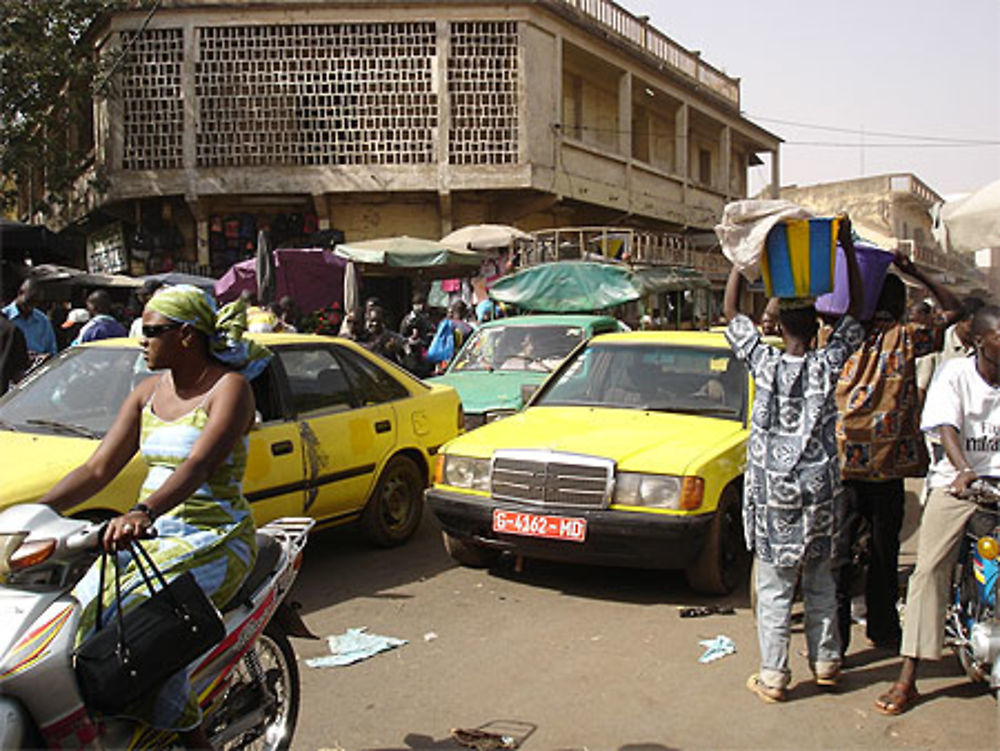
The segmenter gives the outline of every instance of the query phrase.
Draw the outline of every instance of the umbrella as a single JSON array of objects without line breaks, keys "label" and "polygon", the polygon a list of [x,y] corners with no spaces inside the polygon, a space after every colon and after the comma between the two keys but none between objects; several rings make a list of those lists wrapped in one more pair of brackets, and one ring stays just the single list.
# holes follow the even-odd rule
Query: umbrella
[{"label": "umbrella", "polygon": [[268,234],[262,229],[258,234],[257,248],[255,262],[255,270],[257,282],[257,289],[258,305],[265,306],[274,301],[276,284],[274,259],[271,250]]},{"label": "umbrella", "polygon": [[477,267],[481,265],[482,258],[474,252],[444,245],[440,242],[405,236],[375,239],[342,244],[338,245],[334,251],[337,256],[358,263],[408,268],[425,268],[447,266],[462,266]]},{"label": "umbrella", "polygon": [[26,268],[27,275],[41,283],[62,283],[72,285],[117,288],[139,288],[142,284],[142,280],[125,275],[91,272],[55,264],[40,264]]},{"label": "umbrella", "polygon": [[214,292],[214,287],[216,280],[210,277],[179,272],[162,272],[164,273],[152,274],[143,276],[139,279],[144,282],[148,280],[152,280],[159,281],[166,285],[176,285],[185,284],[195,286],[209,292]]},{"label": "umbrella", "polygon": [[478,224],[466,226],[452,232],[441,239],[442,244],[460,248],[480,251],[485,250],[510,248],[517,239],[531,240],[531,235],[512,226],[495,224]]},{"label": "umbrella", "polygon": [[949,201],[937,206],[935,235],[946,250],[962,252],[1000,246],[1000,180],[996,180],[967,196],[955,201]]},{"label": "umbrella", "polygon": [[344,285],[343,306],[345,314],[357,309],[359,300],[359,287],[356,267],[353,262],[348,262],[344,274]]},{"label": "umbrella", "polygon": [[[302,311],[309,312],[321,309],[335,302],[342,302],[346,261],[336,256],[329,249],[279,249],[272,252],[274,260],[274,279],[273,298],[278,299],[286,295],[291,297]],[[244,290],[256,292],[258,288],[255,271],[256,259],[249,259],[232,265],[214,285],[215,296],[220,303],[229,302],[239,297]]]},{"label": "umbrella", "polygon": [[625,267],[608,264],[588,262],[560,261],[531,267],[497,280],[489,291],[491,298],[502,303],[513,304],[528,310],[546,312],[583,312],[604,309],[639,299],[641,287],[633,273]]}]

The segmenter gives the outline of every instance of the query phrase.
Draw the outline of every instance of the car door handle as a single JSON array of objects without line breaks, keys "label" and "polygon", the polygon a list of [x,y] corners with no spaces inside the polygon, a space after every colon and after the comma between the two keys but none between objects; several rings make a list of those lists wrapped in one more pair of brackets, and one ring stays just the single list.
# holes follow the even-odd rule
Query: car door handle
[{"label": "car door handle", "polygon": [[377,421],[374,425],[375,432],[379,434],[389,432],[391,429],[391,422],[388,420]]},{"label": "car door handle", "polygon": [[270,448],[272,455],[279,456],[289,454],[293,452],[293,444],[291,440],[286,440],[272,443]]}]

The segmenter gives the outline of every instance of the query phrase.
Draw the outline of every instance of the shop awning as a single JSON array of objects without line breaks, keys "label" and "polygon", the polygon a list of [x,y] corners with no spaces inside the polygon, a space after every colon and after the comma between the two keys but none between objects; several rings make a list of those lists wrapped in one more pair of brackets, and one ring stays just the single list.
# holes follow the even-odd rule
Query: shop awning
[{"label": "shop awning", "polygon": [[355,263],[413,269],[443,267],[480,267],[483,257],[475,252],[445,245],[440,242],[406,236],[399,236],[338,244],[334,251],[335,255]]}]

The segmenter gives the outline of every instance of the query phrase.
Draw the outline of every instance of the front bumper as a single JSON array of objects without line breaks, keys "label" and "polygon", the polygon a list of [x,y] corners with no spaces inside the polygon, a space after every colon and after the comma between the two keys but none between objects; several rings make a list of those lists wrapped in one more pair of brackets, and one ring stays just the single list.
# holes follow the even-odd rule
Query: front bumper
[{"label": "front bumper", "polygon": [[[489,499],[430,487],[425,494],[426,500],[444,530],[457,537],[494,549],[511,551],[529,557],[581,563],[647,568],[680,569],[692,564],[703,547],[714,513],[691,516],[677,516],[629,511],[544,507]],[[586,537],[583,543],[492,532],[492,515],[495,508],[537,514],[563,516],[587,519]]]}]

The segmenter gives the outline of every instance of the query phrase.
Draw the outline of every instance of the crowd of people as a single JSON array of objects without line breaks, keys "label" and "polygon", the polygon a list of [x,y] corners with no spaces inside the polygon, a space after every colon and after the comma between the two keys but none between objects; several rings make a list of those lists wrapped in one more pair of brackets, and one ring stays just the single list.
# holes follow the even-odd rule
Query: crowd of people
[{"label": "crowd of people", "polygon": [[[739,312],[743,279],[736,267],[730,275],[724,299],[728,339],[738,359],[745,361],[756,383],[744,489],[744,526],[747,543],[755,556],[760,669],[746,683],[766,703],[786,700],[791,679],[788,657],[792,603],[797,587],[803,594],[808,660],[818,686],[835,686],[845,663],[850,639],[854,588],[860,580],[865,602],[865,629],[868,647],[902,655],[901,675],[874,703],[878,711],[892,716],[908,710],[920,697],[915,686],[918,662],[941,657],[947,592],[965,525],[976,506],[961,496],[975,479],[1000,477],[1000,455],[975,436],[995,434],[1000,427],[1000,309],[975,298],[962,301],[898,252],[893,260],[896,270],[926,288],[933,299],[906,306],[906,287],[900,275],[888,273],[869,321],[861,322],[864,292],[848,222],[842,223],[840,241],[846,251],[851,304],[839,320],[823,320],[810,299],[774,299],[757,323]],[[922,478],[926,487],[915,569],[909,581],[903,625],[898,612],[898,562],[907,478]],[[764,337],[780,335],[784,347],[774,347]]]},{"label": "crowd of people", "polygon": [[[377,297],[368,298],[363,307],[345,312],[338,301],[321,310],[304,315],[290,295],[262,306],[252,293],[245,292],[241,297],[246,309],[247,331],[252,333],[283,332],[313,333],[346,337],[421,378],[441,373],[478,323],[505,314],[503,307],[490,301],[477,305],[473,311],[462,299],[454,301],[447,310],[430,308],[422,291],[414,293],[410,310],[404,315],[397,326],[392,325],[387,309]],[[67,347],[104,338],[127,336],[141,338],[142,310],[155,293],[164,286],[163,282],[151,279],[138,288],[130,305],[117,304],[105,289],[97,289],[86,295],[84,307],[71,307],[65,303],[44,299],[43,286],[30,277],[22,283],[15,299],[2,309],[0,320],[0,395],[36,365]]]}]

